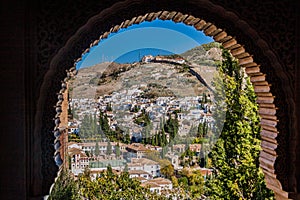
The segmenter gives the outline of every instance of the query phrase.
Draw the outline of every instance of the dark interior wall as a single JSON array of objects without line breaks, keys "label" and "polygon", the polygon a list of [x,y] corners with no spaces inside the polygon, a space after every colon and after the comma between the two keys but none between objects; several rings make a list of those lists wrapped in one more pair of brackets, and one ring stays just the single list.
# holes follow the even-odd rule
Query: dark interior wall
[{"label": "dark interior wall", "polygon": [[[0,199],[39,199],[47,193],[58,169],[52,159],[54,152],[52,144],[54,138],[51,134],[54,125],[51,119],[55,114],[53,107],[56,100],[55,94],[60,88],[59,81],[65,77],[64,73],[57,74],[58,78],[45,83],[50,87],[46,92],[40,91],[44,82],[46,74],[53,63],[51,61],[80,27],[87,23],[90,18],[113,5],[116,1],[102,1],[96,2],[73,0],[75,1],[52,1],[35,3],[12,0],[0,2],[0,27],[1,55],[0,77],[2,91],[1,100],[1,174]],[[72,67],[74,59],[78,58],[84,49],[75,49],[87,46],[92,42],[91,38],[96,38],[104,31],[108,31],[112,26],[132,17],[154,11],[164,10],[174,10],[190,14],[198,14],[206,20],[216,24],[221,28],[225,28],[228,33],[237,36],[237,40],[245,44],[248,49],[262,65],[263,72],[267,74],[267,80],[272,83],[273,92],[277,95],[276,106],[280,105],[278,112],[279,119],[283,121],[278,127],[286,134],[281,136],[280,152],[285,166],[277,166],[280,173],[287,176],[283,179],[285,190],[297,191],[295,176],[299,179],[299,156],[297,161],[290,155],[299,152],[299,138],[297,143],[295,139],[299,133],[296,129],[296,122],[300,113],[295,111],[299,104],[299,99],[296,101],[296,93],[299,89],[299,81],[295,74],[300,72],[296,68],[296,57],[297,53],[296,38],[297,17],[296,10],[297,5],[288,0],[282,1],[232,1],[210,0],[215,4],[219,5],[229,11],[234,13],[256,30],[274,52],[275,59],[279,60],[280,66],[272,68],[272,59],[266,59],[264,55],[268,55],[262,48],[257,50],[256,45],[252,44],[246,34],[239,33],[235,23],[221,19],[222,13],[218,15],[206,8],[200,8],[209,1],[199,1],[199,8],[193,6],[194,1],[162,1],[135,1],[139,3],[130,7],[131,12],[125,11],[117,13],[105,23],[99,23],[99,32],[95,32],[93,37],[82,37],[82,44],[77,46],[70,54],[66,55],[67,61],[61,66],[67,68]],[[42,107],[38,106],[40,96],[48,101]],[[37,112],[41,114],[41,120],[36,119]],[[298,168],[290,170],[290,166],[298,166]],[[34,148],[37,142],[40,148]],[[280,72],[275,74],[273,68]],[[298,143],[298,151],[294,150]],[[288,179],[289,175],[295,178]]]},{"label": "dark interior wall", "polygon": [[[295,161],[295,165],[298,166],[296,175],[297,185],[297,198],[300,199],[300,113],[299,109],[300,105],[300,78],[299,80],[300,74],[300,58],[299,54],[300,48],[300,36],[299,38],[300,32],[300,26],[298,25],[296,27],[296,44],[295,42],[296,50],[296,58],[295,60],[296,72],[295,76],[297,77],[295,83],[295,97],[296,95],[295,103],[297,107],[296,112],[297,113],[295,121],[295,128],[297,132],[296,153],[297,156]],[[298,12],[296,23],[299,24],[300,22],[300,16]],[[299,8],[299,3],[298,6],[297,8]]]},{"label": "dark interior wall", "polygon": [[0,143],[1,154],[0,159],[0,180],[1,184],[0,189],[0,199],[26,199],[26,179],[25,175],[26,171],[26,160],[25,149],[26,145],[25,128],[25,102],[24,71],[25,57],[24,34],[24,3],[22,2],[15,4],[12,2],[0,2],[0,39],[1,49],[0,53],[1,57],[0,62],[1,64],[0,69],[1,99],[0,97],[1,107],[0,113],[1,119],[0,132],[1,136]]}]

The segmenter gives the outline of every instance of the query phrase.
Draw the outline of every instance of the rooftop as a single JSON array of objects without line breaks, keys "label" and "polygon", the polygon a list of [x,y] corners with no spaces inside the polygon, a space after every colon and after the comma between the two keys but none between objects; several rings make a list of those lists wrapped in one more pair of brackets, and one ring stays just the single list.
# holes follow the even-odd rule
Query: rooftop
[{"label": "rooftop", "polygon": [[143,170],[129,170],[128,173],[131,174],[137,174],[141,175],[142,174],[147,174],[151,175],[149,173]]},{"label": "rooftop", "polygon": [[155,165],[159,163],[152,160],[144,158],[132,158],[131,163],[139,163],[145,165]]}]

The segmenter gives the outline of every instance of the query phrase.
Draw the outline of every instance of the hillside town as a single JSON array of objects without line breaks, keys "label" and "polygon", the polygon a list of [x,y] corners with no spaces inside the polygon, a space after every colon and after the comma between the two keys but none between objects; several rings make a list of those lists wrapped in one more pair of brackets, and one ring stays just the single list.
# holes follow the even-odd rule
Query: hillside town
[{"label": "hillside town", "polygon": [[[212,171],[207,164],[207,144],[197,141],[199,126],[207,131],[202,132],[201,140],[208,131],[212,130],[214,125],[212,97],[208,92],[198,96],[189,96],[177,97],[173,95],[149,95],[150,90],[160,85],[140,83],[132,85],[128,88],[99,96],[95,99],[83,98],[75,98],[69,99],[69,110],[70,116],[68,124],[69,141],[67,147],[67,153],[69,157],[69,167],[72,174],[76,177],[83,173],[85,169],[89,169],[93,178],[100,172],[106,170],[108,165],[117,173],[128,171],[130,178],[137,178],[142,185],[159,194],[173,189],[173,184],[168,173],[178,174],[184,169],[200,171],[204,179],[211,175]],[[164,62],[182,64],[186,61],[177,58],[173,60],[169,58],[146,56],[142,59],[143,63]],[[164,170],[168,165],[172,166],[172,172]]]}]

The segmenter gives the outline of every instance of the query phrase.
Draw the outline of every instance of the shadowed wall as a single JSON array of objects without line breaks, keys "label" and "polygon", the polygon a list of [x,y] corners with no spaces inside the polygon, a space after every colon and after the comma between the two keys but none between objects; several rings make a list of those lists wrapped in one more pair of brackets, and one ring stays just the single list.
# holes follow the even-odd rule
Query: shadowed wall
[{"label": "shadowed wall", "polygon": [[[52,132],[54,123],[52,119],[55,115],[54,106],[57,100],[56,94],[60,89],[60,82],[66,75],[65,70],[73,66],[74,59],[78,59],[87,46],[101,35],[115,25],[139,15],[162,10],[173,10],[199,17],[214,24],[236,38],[252,54],[255,61],[261,65],[261,71],[266,74],[267,81],[272,84],[271,89],[272,94],[276,96],[275,103],[278,109],[276,114],[279,120],[277,127],[280,133],[277,139],[278,143],[277,153],[278,161],[275,166],[277,177],[285,191],[289,192],[290,198],[296,198],[300,191],[299,176],[300,157],[299,130],[297,126],[299,122],[299,94],[299,67],[296,59],[298,42],[296,4],[287,0],[279,1],[223,1],[219,0],[203,1],[190,0],[186,1],[132,1],[126,6],[108,9],[119,1],[101,1],[94,3],[79,0],[59,2],[54,1],[34,3],[29,1],[21,2],[13,1],[0,2],[1,40],[1,84],[2,88],[1,103],[1,185],[0,189],[1,199],[40,199],[47,194],[58,169],[53,159],[54,151],[53,145],[54,137]],[[71,42],[70,38],[93,17],[102,12],[102,17],[95,27],[85,27],[85,31],[89,29],[94,31],[79,32],[82,36],[73,49],[61,49]],[[244,31],[242,22],[254,29],[263,41],[257,41]],[[65,61],[53,59],[61,52],[65,53]],[[216,5],[225,12],[218,13],[210,7]],[[239,18],[241,23],[235,23],[232,13]],[[45,76],[53,77],[46,81]]]}]

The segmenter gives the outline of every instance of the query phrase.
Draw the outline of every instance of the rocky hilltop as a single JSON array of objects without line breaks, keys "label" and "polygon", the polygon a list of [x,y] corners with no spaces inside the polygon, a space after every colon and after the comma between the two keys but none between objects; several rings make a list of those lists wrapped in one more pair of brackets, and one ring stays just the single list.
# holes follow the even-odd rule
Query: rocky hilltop
[{"label": "rocky hilltop", "polygon": [[211,42],[213,43],[204,44],[191,49],[181,54],[182,57],[191,63],[192,63],[200,65],[214,65],[215,63],[215,61],[217,61],[221,60],[222,56],[222,50],[221,52],[220,44],[215,42]]}]

